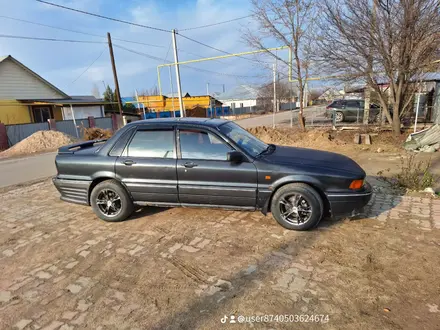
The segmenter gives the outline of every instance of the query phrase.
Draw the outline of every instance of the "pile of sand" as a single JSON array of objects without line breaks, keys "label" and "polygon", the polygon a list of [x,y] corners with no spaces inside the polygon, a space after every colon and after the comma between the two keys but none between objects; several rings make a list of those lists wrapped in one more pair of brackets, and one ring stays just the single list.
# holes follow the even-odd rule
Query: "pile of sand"
[{"label": "pile of sand", "polygon": [[358,133],[365,133],[362,131],[334,131],[328,128],[318,128],[308,129],[304,132],[296,128],[279,127],[275,128],[267,127],[262,127],[250,128],[248,131],[266,143],[271,143],[281,145],[309,148],[331,151],[358,150],[375,150],[379,147],[387,151],[400,151],[402,148],[402,139],[395,138],[391,132],[382,132],[378,134],[371,134],[372,145],[368,145],[362,144],[358,145],[353,143],[354,135]]},{"label": "pile of sand", "polygon": [[55,150],[62,146],[73,143],[77,140],[72,137],[61,132],[55,131],[38,131],[33,134],[25,139],[16,144],[10,148],[0,153],[0,157],[7,157],[25,154],[29,154],[42,152],[51,151]]}]

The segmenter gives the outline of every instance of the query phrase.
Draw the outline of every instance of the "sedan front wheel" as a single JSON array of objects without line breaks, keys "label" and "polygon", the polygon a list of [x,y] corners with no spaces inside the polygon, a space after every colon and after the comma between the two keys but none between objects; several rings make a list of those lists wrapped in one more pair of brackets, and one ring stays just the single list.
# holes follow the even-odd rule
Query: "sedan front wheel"
[{"label": "sedan front wheel", "polygon": [[272,198],[271,209],[272,214],[280,225],[287,229],[298,230],[307,230],[317,225],[323,216],[324,211],[324,207],[322,199],[317,191],[307,184],[301,183],[292,183],[284,186],[277,190]]}]

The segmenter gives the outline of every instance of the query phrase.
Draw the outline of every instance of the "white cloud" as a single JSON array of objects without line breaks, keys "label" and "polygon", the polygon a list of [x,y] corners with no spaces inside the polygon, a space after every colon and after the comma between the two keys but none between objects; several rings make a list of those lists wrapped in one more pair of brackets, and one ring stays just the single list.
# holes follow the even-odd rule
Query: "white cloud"
[{"label": "white cloud", "polygon": [[[102,80],[113,87],[113,77],[106,44],[76,44],[0,39],[0,54],[11,54],[68,94],[89,94],[95,82],[102,88]],[[132,1],[131,5],[115,0],[56,0],[57,3],[122,19],[169,30],[173,28],[181,29],[209,24],[249,14],[247,3],[237,3],[231,0],[222,1],[200,0],[172,6],[163,1]],[[134,44],[113,40],[114,44],[164,59],[171,41],[171,34],[112,22],[61,9],[51,10],[34,1],[18,0],[3,6],[9,16],[105,36],[107,31],[111,31],[113,39],[119,38],[163,46],[158,48]],[[157,82],[156,65],[163,63],[115,47],[115,56],[122,93],[130,95],[135,88],[141,89],[150,88]],[[212,27],[180,32],[183,34],[217,48],[230,52],[245,51],[249,49],[241,39],[240,24],[248,23],[244,20]],[[97,38],[2,19],[0,23],[0,30],[6,34],[82,40],[106,40]],[[187,69],[182,69],[182,88],[190,93],[201,94],[206,90],[206,82],[231,85],[244,82],[235,78]],[[253,63],[239,58],[226,60],[192,64],[193,67],[219,72],[243,75],[254,75],[259,73]],[[221,55],[221,53],[178,37],[178,48],[203,57]],[[76,83],[71,84],[91,63],[104,48],[105,53]],[[168,68],[162,69],[162,84],[164,92],[169,92]],[[180,51],[180,60],[197,58]],[[172,48],[168,56],[168,61],[173,59]]]}]

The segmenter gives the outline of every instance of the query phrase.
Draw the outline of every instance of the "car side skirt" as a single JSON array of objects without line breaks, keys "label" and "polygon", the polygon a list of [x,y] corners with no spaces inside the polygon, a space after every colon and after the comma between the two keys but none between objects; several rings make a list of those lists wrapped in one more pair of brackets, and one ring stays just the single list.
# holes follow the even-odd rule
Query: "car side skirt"
[{"label": "car side skirt", "polygon": [[167,207],[178,207],[199,208],[216,208],[230,210],[239,210],[254,211],[257,209],[254,207],[244,206],[240,206],[218,205],[205,204],[175,203],[166,203],[154,202],[138,201],[134,201],[134,204],[142,206],[146,206]]}]

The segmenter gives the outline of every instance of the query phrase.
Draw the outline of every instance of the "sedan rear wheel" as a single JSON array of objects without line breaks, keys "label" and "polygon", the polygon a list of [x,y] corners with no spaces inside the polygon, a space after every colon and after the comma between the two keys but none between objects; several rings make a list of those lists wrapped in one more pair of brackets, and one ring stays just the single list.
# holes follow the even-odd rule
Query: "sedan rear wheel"
[{"label": "sedan rear wheel", "polygon": [[277,190],[272,198],[271,209],[272,214],[279,224],[288,229],[299,230],[307,230],[317,225],[321,219],[323,215],[324,208],[322,200],[318,192],[309,185],[301,183],[293,183],[284,186]]},{"label": "sedan rear wheel", "polygon": [[123,186],[115,180],[108,180],[100,183],[94,187],[90,196],[90,202],[93,210],[97,216],[103,220],[111,222],[115,222],[124,220],[130,216],[134,209],[133,203],[129,195]]}]

